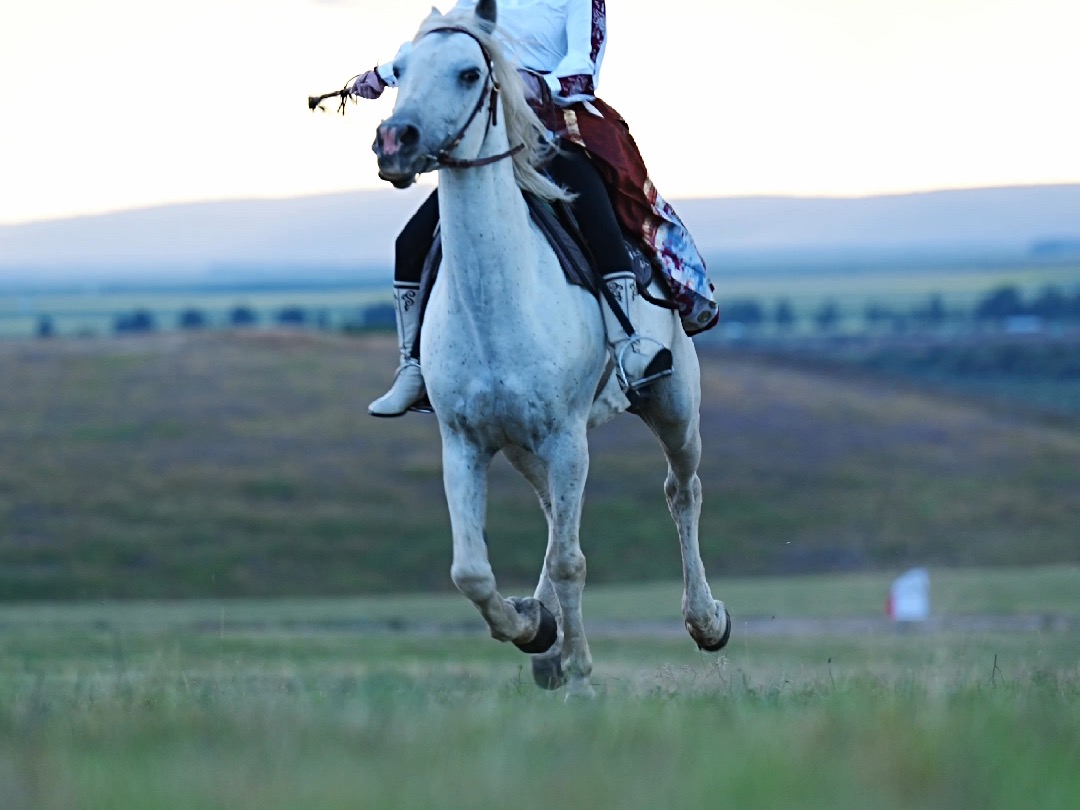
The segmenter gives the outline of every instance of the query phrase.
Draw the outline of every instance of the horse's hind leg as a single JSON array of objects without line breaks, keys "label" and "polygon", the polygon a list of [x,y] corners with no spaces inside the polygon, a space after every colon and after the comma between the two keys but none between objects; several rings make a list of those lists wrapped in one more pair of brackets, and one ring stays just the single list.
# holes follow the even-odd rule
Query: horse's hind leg
[{"label": "horse's hind leg", "polygon": [[682,606],[685,625],[691,636],[701,649],[714,652],[724,647],[729,638],[731,630],[730,616],[722,602],[713,598],[706,576],[700,554],[698,532],[701,507],[701,483],[696,471],[700,455],[700,438],[695,435],[692,444],[669,456],[669,468],[665,483],[665,492],[670,512],[678,528],[683,565],[684,592]]},{"label": "horse's hind leg", "polygon": [[[558,598],[548,573],[547,566],[543,565],[534,596],[555,616],[559,628],[557,640],[546,652],[533,655],[531,662],[534,681],[542,688],[552,690],[557,689],[565,684],[566,679],[562,667],[562,617]],[[533,454],[517,447],[506,447],[503,452],[510,462],[534,488],[548,524],[548,539],[545,559],[553,555],[554,540],[552,502],[546,466]]]},{"label": "horse's hind leg", "polygon": [[511,641],[526,652],[541,652],[549,648],[556,638],[556,624],[553,616],[536,600],[507,600],[497,591],[495,578],[488,558],[484,529],[487,489],[487,471],[491,457],[460,437],[443,430],[443,457],[444,479],[453,537],[453,557],[451,576],[458,589],[476,605],[487,623],[493,637],[501,641]]},{"label": "horse's hind leg", "polygon": [[[669,464],[664,488],[669,510],[677,526],[682,556],[684,587],[682,610],[687,630],[700,648],[707,651],[718,651],[728,642],[731,629],[730,617],[722,602],[714,599],[707,581],[700,551],[698,534],[702,500],[702,490],[698,472],[701,456],[701,444],[697,389],[696,365],[691,359],[680,364],[694,366],[692,387],[673,386],[668,390],[681,391],[687,396],[675,398],[670,396],[655,399],[642,416],[661,442]],[[678,378],[669,378],[677,384]]]}]

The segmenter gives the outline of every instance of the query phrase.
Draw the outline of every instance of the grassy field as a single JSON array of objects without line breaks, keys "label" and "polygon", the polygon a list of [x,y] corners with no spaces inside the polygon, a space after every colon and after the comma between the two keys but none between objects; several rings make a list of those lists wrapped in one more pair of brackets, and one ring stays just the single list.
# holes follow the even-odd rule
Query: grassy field
[{"label": "grassy field", "polygon": [[[595,433],[583,535],[591,575],[584,602],[599,700],[582,705],[534,688],[525,656],[486,637],[474,608],[449,588],[449,543],[434,419],[371,420],[363,409],[388,381],[394,361],[390,337],[256,331],[0,343],[0,779],[1,810],[444,808],[797,808],[1074,809],[1080,785],[1080,424],[1039,409],[862,374],[756,358],[702,344],[705,431],[703,549],[714,590],[734,614],[734,636],[722,657],[698,653],[680,625],[677,548],[661,492],[663,462],[651,436],[630,416]],[[531,491],[501,462],[493,468],[489,530],[493,563],[507,593],[532,590],[545,534]],[[931,566],[933,620],[918,628],[896,628],[882,616],[891,577],[913,563]],[[794,290],[805,304],[824,289]]]},{"label": "grassy field", "polygon": [[735,356],[752,356],[804,370],[860,372],[915,384],[939,394],[955,394],[988,407],[1001,407],[1049,422],[1055,420],[1063,424],[1080,424],[1080,328],[1061,328],[1034,335],[1011,335],[999,330],[950,335],[947,331],[914,335],[871,335],[742,341],[725,349]]},{"label": "grassy field", "polygon": [[[534,808],[781,807],[862,808],[1073,808],[1080,791],[1080,644],[1074,631],[1015,633],[898,632],[888,627],[857,636],[736,634],[724,656],[701,655],[687,638],[604,632],[604,622],[677,615],[677,586],[663,584],[644,589],[598,587],[586,591],[599,700],[572,705],[531,685],[524,655],[484,637],[477,618],[449,632],[368,632],[347,623],[363,617],[464,619],[471,607],[432,596],[356,600],[15,605],[0,607],[0,804],[5,810],[221,808]],[[1032,570],[934,572],[935,598],[943,605],[1005,613],[1060,612],[1080,620],[1079,571],[1075,567]],[[724,593],[735,614],[804,611],[821,616],[861,616],[884,581],[832,576],[781,580],[730,580]]]},{"label": "grassy field", "polygon": [[[0,344],[0,810],[444,808],[824,808],[1075,809],[1080,783],[1080,423],[1042,411],[1027,380],[1002,400],[874,375],[753,357],[701,343],[705,432],[703,551],[714,590],[735,616],[733,640],[722,656],[698,653],[680,625],[677,545],[662,497],[663,461],[652,437],[630,416],[594,433],[583,537],[591,573],[584,604],[599,700],[577,705],[533,687],[525,656],[488,638],[474,608],[449,588],[449,544],[434,419],[371,420],[363,409],[388,381],[394,362],[392,339],[266,330]],[[491,557],[506,593],[530,591],[542,556],[544,529],[532,492],[501,462],[491,473]],[[930,566],[933,620],[919,627],[893,627],[882,614],[891,577],[914,564]],[[825,289],[821,278],[803,290],[782,286],[806,305]],[[956,279],[948,300],[972,293]]]},{"label": "grassy field", "polygon": [[[143,338],[0,342],[0,600],[332,595],[449,589],[450,547],[434,418],[411,416],[390,422],[370,419],[363,410],[388,382],[395,361],[390,337],[271,332],[155,335]],[[826,570],[893,571],[909,565],[970,566],[1076,563],[1080,525],[1080,429],[1075,422],[1047,422],[1024,408],[1016,411],[875,378],[784,366],[703,346],[703,554],[712,575],[807,573]],[[582,537],[593,583],[668,579],[679,571],[677,545],[662,494],[663,459],[650,433],[629,415],[594,433]],[[507,465],[499,461],[491,475],[489,534],[493,562],[503,584],[532,583],[538,573],[545,533],[533,493]]]}]

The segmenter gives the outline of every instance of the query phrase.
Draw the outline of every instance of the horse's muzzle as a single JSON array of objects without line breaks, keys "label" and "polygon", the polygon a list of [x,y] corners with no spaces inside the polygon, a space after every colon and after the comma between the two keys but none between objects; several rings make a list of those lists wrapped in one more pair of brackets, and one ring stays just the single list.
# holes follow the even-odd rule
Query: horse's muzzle
[{"label": "horse's muzzle", "polygon": [[391,117],[379,125],[372,148],[378,159],[379,176],[399,188],[405,188],[412,184],[416,175],[424,170],[425,159],[421,149],[421,140],[419,128],[407,120]]}]

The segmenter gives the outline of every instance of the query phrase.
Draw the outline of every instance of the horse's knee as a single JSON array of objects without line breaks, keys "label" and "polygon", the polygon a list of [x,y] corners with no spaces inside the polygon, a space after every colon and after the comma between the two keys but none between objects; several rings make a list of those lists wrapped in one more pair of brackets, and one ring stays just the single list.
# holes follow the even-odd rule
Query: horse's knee
[{"label": "horse's knee", "polygon": [[496,587],[495,579],[490,567],[478,567],[474,565],[462,565],[454,564],[451,569],[451,578],[458,590],[474,603],[485,601],[495,593]]},{"label": "horse's knee", "polygon": [[665,481],[664,490],[669,503],[677,504],[690,503],[700,499],[702,495],[702,485],[699,477],[695,474],[684,482],[680,482],[675,475],[670,473]]},{"label": "horse's knee", "polygon": [[679,490],[679,484],[675,477],[670,472],[665,480],[664,487],[665,496],[669,502],[675,498]]},{"label": "horse's knee", "polygon": [[553,555],[548,561],[547,567],[549,576],[554,582],[585,581],[587,567],[585,555],[579,550],[574,550]]}]

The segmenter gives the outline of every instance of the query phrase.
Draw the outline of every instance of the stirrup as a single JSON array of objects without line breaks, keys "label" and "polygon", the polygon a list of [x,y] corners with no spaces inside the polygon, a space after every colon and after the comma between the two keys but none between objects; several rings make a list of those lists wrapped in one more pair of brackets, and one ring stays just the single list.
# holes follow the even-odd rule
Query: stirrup
[{"label": "stirrup", "polygon": [[[651,397],[651,383],[673,374],[673,357],[671,351],[658,341],[648,337],[634,334],[619,351],[616,361],[616,372],[617,378],[629,402],[628,412],[639,415]],[[632,342],[639,342],[646,340],[661,346],[659,350],[646,367],[642,377],[631,383],[627,379],[623,362],[623,355]]]},{"label": "stirrup", "polygon": [[[660,342],[651,337],[635,334],[624,340],[616,356],[616,373],[618,381],[624,390],[637,392],[656,381],[673,373],[673,360],[671,351]],[[624,362],[624,356],[629,349],[646,341],[656,345],[659,349],[647,366],[642,377],[632,382],[627,377]]]},{"label": "stirrup", "polygon": [[434,414],[434,409],[426,392],[420,399],[406,409],[406,412],[409,412],[423,414]]}]

